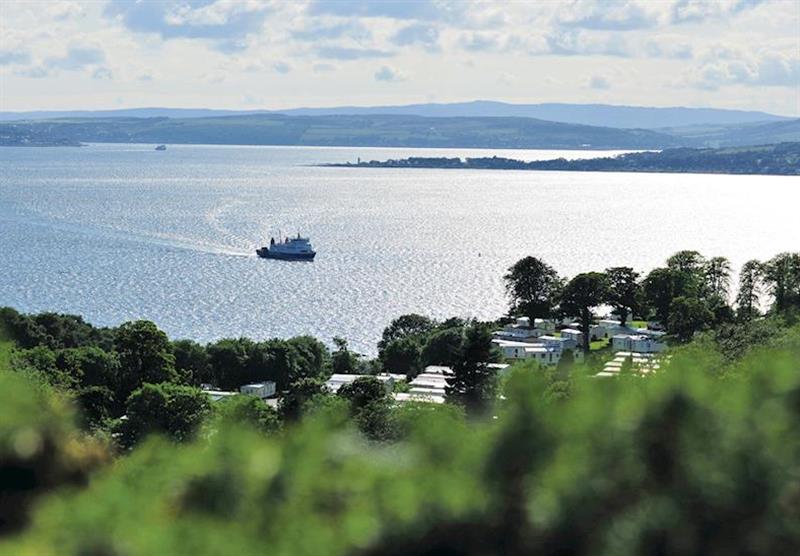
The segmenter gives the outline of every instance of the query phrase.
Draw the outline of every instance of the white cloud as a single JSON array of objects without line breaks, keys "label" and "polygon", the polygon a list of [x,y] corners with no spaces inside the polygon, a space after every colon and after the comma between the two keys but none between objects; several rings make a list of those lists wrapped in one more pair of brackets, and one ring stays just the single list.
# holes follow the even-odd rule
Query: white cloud
[{"label": "white cloud", "polygon": [[[742,107],[797,114],[797,60],[800,49],[798,0],[713,0],[570,0],[529,3],[497,0],[345,1],[167,0],[110,0],[102,2],[4,2],[0,46],[0,76],[8,109],[114,105],[118,96],[138,105],[238,106],[247,92],[256,91],[265,107],[422,102],[434,94],[439,102],[484,98],[524,102],[600,102],[609,95],[592,84],[592,77],[604,78],[613,89],[615,103]],[[376,72],[393,83],[404,78],[402,86],[375,86]],[[93,78],[106,76],[105,69],[114,77],[101,85]],[[273,86],[279,73],[281,87]]]},{"label": "white cloud", "polygon": [[375,81],[393,82],[397,82],[406,80],[406,76],[401,72],[388,66],[383,66],[374,74]]},{"label": "white cloud", "polygon": [[624,31],[653,28],[659,24],[659,11],[650,8],[651,5],[657,7],[657,3],[653,2],[648,3],[623,0],[576,0],[559,12],[559,23],[564,26],[596,30],[605,30]]},{"label": "white cloud", "polygon": [[610,88],[610,83],[608,79],[602,76],[592,76],[588,83],[588,87],[592,89],[605,90]]},{"label": "white cloud", "polygon": [[282,74],[286,74],[290,72],[291,70],[291,66],[284,62],[277,62],[273,64],[273,68],[275,72]]},{"label": "white cloud", "polygon": [[643,52],[652,58],[681,59],[689,59],[693,57],[693,49],[689,40],[683,36],[679,35],[670,35],[658,35],[647,41],[644,46]]},{"label": "white cloud", "polygon": [[800,52],[785,52],[769,49],[762,49],[755,53],[737,55],[736,49],[717,47],[712,51],[719,54],[719,57],[706,56],[701,66],[694,71],[688,81],[695,86],[702,89],[715,90],[727,85],[741,85],[755,87],[787,87],[797,91],[800,87]]}]

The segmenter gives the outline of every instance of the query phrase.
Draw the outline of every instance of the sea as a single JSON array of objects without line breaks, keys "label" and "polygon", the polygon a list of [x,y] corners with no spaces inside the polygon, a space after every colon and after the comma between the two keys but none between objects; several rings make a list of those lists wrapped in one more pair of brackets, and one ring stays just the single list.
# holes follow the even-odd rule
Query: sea
[{"label": "sea", "polygon": [[[800,249],[800,181],[797,177],[678,174],[321,167],[317,164],[423,156],[500,156],[528,160],[609,156],[615,151],[574,151],[169,145],[165,152],[144,144],[92,144],[82,147],[0,148],[0,304],[26,312],[52,311],[79,314],[93,324],[113,326],[132,319],[151,319],[172,337],[207,342],[226,337],[279,338],[310,334],[330,344],[334,336],[346,338],[354,350],[373,356],[382,330],[394,317],[413,312],[439,318],[454,316],[495,319],[508,310],[503,277],[510,264],[527,255],[538,256],[565,276],[624,264],[646,273],[679,249],[695,249],[708,256],[728,256],[735,271],[748,259],[767,259],[782,251]],[[299,233],[309,236],[318,253],[314,262],[290,262],[259,259],[254,250],[274,237]]]}]

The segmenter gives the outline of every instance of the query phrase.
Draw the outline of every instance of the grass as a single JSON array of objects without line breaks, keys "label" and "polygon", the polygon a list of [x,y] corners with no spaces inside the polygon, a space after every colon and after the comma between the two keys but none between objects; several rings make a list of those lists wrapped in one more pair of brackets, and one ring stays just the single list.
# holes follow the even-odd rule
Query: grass
[{"label": "grass", "polygon": [[610,339],[605,338],[590,342],[590,351],[597,351],[608,348],[610,343]]},{"label": "grass", "polygon": [[0,369],[7,369],[9,366],[12,350],[15,346],[15,344],[5,329],[4,325],[0,323]]}]

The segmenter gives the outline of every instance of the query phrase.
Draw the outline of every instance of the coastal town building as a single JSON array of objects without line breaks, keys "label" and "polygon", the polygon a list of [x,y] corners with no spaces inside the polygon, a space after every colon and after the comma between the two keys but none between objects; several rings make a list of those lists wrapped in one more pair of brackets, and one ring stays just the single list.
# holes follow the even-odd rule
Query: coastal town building
[{"label": "coastal town building", "polygon": [[265,400],[276,395],[276,383],[272,381],[265,381],[263,382],[242,385],[239,390],[241,394],[255,396]]},{"label": "coastal town building", "polygon": [[375,375],[345,374],[332,374],[325,383],[326,388],[331,392],[335,394],[340,388],[346,384],[350,384],[360,378],[374,378],[383,383],[387,390],[391,391],[394,383],[394,380],[392,376],[386,373]]},{"label": "coastal town building", "polygon": [[650,336],[643,334],[619,334],[612,337],[611,346],[613,352],[617,352],[622,351],[638,353],[658,353],[667,348],[666,344]]}]

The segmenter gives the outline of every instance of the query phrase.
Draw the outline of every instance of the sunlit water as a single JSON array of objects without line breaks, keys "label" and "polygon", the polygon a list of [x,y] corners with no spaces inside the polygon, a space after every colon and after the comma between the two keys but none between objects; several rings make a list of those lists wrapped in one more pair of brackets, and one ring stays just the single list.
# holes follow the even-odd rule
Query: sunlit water
[{"label": "sunlit water", "polygon": [[[800,249],[800,180],[791,177],[454,170],[321,168],[314,163],[423,156],[494,155],[528,159],[599,156],[596,152],[174,146],[157,153],[151,145],[94,145],[83,148],[0,148],[0,303],[30,312],[48,310],[76,313],[101,326],[139,318],[152,319],[173,337],[188,337],[203,341],[232,336],[266,337],[311,334],[328,341],[335,335],[346,337],[356,349],[371,353],[383,327],[400,313],[417,312],[437,317],[457,316],[498,317],[506,307],[502,276],[509,265],[526,254],[540,256],[566,275],[623,264],[647,271],[679,249],[693,248],[709,255],[726,255],[737,268],[749,258],[767,258],[783,250]],[[258,259],[253,251],[276,232],[309,234],[319,254],[312,264]]]}]

